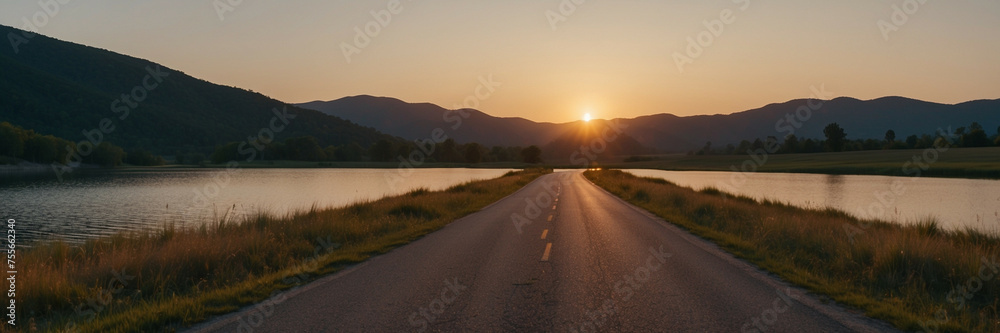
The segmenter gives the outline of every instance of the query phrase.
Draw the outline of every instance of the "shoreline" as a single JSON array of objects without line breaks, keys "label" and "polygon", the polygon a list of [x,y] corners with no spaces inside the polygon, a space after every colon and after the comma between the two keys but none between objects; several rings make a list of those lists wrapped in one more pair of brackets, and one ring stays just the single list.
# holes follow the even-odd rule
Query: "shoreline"
[{"label": "shoreline", "polygon": [[[403,194],[336,208],[316,208],[284,216],[264,212],[237,219],[223,218],[196,228],[165,228],[161,230],[123,233],[90,241],[76,246],[57,241],[38,245],[20,255],[21,262],[46,262],[23,268],[19,275],[25,282],[19,286],[21,293],[32,297],[19,302],[28,320],[35,322],[41,331],[72,329],[84,332],[159,330],[168,327],[179,329],[260,301],[276,293],[314,280],[418,239],[497,201],[551,170],[533,169],[509,172],[497,178],[468,182],[438,191],[419,189]],[[95,315],[80,317],[81,308]],[[95,299],[108,301],[91,305]]]},{"label": "shoreline", "polygon": [[[954,305],[955,283],[976,280],[985,260],[994,265],[1000,252],[1000,234],[969,230],[943,231],[933,219],[906,226],[878,220],[861,220],[841,211],[808,209],[726,193],[713,189],[697,191],[655,178],[641,178],[616,170],[584,172],[590,181],[622,199],[718,245],[726,251],[790,282],[864,312],[867,316],[888,321],[899,328],[910,331],[925,330],[931,325],[945,332],[992,331],[1000,329],[1000,312],[996,307],[1000,294],[998,279],[979,279],[981,291],[964,301],[966,310],[956,311]],[[946,311],[948,321],[939,320],[940,311]]]}]

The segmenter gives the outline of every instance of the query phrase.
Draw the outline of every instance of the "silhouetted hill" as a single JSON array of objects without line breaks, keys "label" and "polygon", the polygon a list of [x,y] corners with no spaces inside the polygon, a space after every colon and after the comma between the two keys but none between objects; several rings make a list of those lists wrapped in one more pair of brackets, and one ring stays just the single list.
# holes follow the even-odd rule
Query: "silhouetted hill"
[{"label": "silhouetted hill", "polygon": [[[900,139],[910,135],[932,134],[939,128],[968,126],[971,122],[980,122],[991,136],[1000,124],[1000,100],[980,100],[951,105],[934,103],[900,97],[887,97],[865,101],[852,98],[841,97],[822,102],[819,108],[809,110],[809,105],[817,106],[816,100],[798,99],[726,115],[702,115],[682,117],[670,114],[657,114],[628,119],[617,119],[625,128],[625,134],[640,145],[654,148],[662,152],[684,152],[702,147],[710,140],[715,148],[744,140],[773,136],[780,139],[793,133],[800,138],[824,138],[822,131],[828,123],[837,122],[845,129],[849,139],[883,138],[886,131],[892,129]],[[536,123],[520,118],[499,118],[474,110],[465,110],[470,116],[454,131],[444,117],[449,111],[433,104],[411,104],[395,99],[367,96],[354,96],[327,102],[309,102],[300,106],[339,116],[382,131],[409,139],[426,138],[433,128],[443,128],[452,137],[461,142],[478,142],[490,145],[538,145],[544,147],[573,129],[572,123]],[[786,119],[790,114],[793,121]]]},{"label": "silhouetted hill", "polygon": [[599,120],[593,120],[589,122],[579,121],[567,124],[571,128],[546,145],[542,146],[543,158],[546,163],[557,164],[589,165],[589,162],[613,160],[623,156],[641,155],[655,153],[654,149],[646,147],[625,132],[619,133],[613,121]]},{"label": "silhouetted hill", "polygon": [[506,118],[494,117],[474,109],[448,110],[431,103],[409,103],[393,98],[362,95],[343,98],[327,102],[319,101],[297,104],[303,108],[316,110],[335,116],[350,120],[364,126],[368,126],[390,134],[411,140],[428,138],[432,130],[442,128],[448,136],[459,142],[476,142],[488,146],[515,146],[542,145],[551,141],[570,128],[565,124],[538,123],[522,118]]},{"label": "silhouetted hill", "polygon": [[[245,140],[272,126],[273,110],[287,108],[287,113],[292,117],[286,127],[281,119],[274,123],[278,139],[306,135],[314,136],[324,145],[339,145],[354,142],[366,146],[382,138],[392,138],[371,128],[362,127],[345,120],[314,111],[299,108],[248,90],[214,84],[152,62],[104,50],[37,35],[18,47],[19,53],[6,43],[0,49],[0,119],[26,128],[76,141],[85,140],[83,132],[99,128],[103,119],[110,119],[113,128],[104,138],[124,148],[140,147],[160,153],[171,153],[175,151],[210,151],[222,143]],[[0,25],[0,35],[22,34],[21,30]],[[122,100],[123,94],[139,97],[128,97],[129,101]]]},{"label": "silhouetted hill", "polygon": [[[952,105],[934,103],[899,97],[887,97],[866,101],[843,97],[823,102],[822,106],[814,111],[806,112],[810,101],[803,99],[768,105],[763,107],[727,115],[679,117],[663,114],[624,120],[630,127],[629,133],[645,144],[659,149],[680,151],[700,147],[710,140],[716,147],[746,139],[763,138],[774,136],[780,139],[791,132],[800,138],[824,138],[822,130],[829,123],[836,122],[846,130],[848,137],[852,139],[883,138],[886,131],[890,129],[895,131],[897,138],[904,138],[910,135],[932,134],[939,128],[968,126],[971,122],[979,122],[992,135],[1000,123],[1000,100],[981,100]],[[796,116],[797,109],[804,108],[799,112],[803,117]],[[788,115],[792,115],[793,121],[787,121]]]}]

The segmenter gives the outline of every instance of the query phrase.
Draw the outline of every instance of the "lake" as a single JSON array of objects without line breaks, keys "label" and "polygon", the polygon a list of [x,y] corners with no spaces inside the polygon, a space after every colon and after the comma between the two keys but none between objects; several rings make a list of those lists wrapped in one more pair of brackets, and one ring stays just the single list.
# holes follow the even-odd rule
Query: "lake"
[{"label": "lake", "polygon": [[942,229],[961,230],[968,228],[989,232],[1000,232],[1000,180],[990,180],[947,178],[804,174],[792,173],[750,173],[648,170],[632,169],[627,171],[639,176],[661,178],[683,186],[699,190],[710,186],[729,193],[770,200],[808,208],[835,208],[863,218],[876,218],[899,223],[911,223],[932,217],[938,220]]},{"label": "lake", "polygon": [[308,209],[313,205],[320,207],[337,207],[391,195],[401,194],[420,188],[438,190],[469,181],[494,178],[512,170],[504,169],[412,169],[412,174],[402,174],[396,169],[234,169],[172,169],[159,171],[77,171],[73,177],[59,181],[50,177],[26,176],[8,176],[0,186],[0,211],[5,219],[16,218],[19,241],[24,245],[42,239],[60,238],[76,244],[87,239],[122,231],[158,228],[168,223],[187,226],[197,226],[223,217],[264,211],[281,214]]}]

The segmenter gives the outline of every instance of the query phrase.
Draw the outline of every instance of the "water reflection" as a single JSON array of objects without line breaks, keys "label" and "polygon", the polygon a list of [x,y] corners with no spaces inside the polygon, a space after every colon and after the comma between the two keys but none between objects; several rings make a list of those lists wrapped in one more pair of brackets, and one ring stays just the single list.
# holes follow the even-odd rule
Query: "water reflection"
[{"label": "water reflection", "polygon": [[990,232],[1000,232],[1000,181],[992,180],[916,177],[771,173],[758,173],[746,174],[745,180],[738,183],[732,181],[734,173],[727,172],[673,171],[632,169],[627,171],[640,176],[663,178],[669,181],[698,190],[708,187],[713,187],[758,199],[768,199],[808,208],[824,208],[829,207],[845,211],[859,217],[881,219],[901,223],[911,223],[929,218],[937,219],[944,228],[956,230],[967,228]]},{"label": "water reflection", "polygon": [[845,179],[843,175],[825,175],[824,180],[826,185],[825,187],[827,195],[826,196],[827,201],[821,206],[824,207],[838,207],[843,206],[845,194]]},{"label": "water reflection", "polygon": [[0,188],[0,211],[19,222],[19,234],[26,243],[56,237],[76,242],[92,237],[145,228],[158,228],[166,224],[194,226],[226,216],[236,216],[263,211],[280,214],[306,209],[314,205],[318,207],[341,206],[360,201],[377,199],[389,195],[401,194],[418,188],[441,189],[471,180],[495,178],[511,170],[491,169],[415,169],[408,177],[400,177],[396,169],[241,169],[237,172],[228,172],[223,169],[179,169],[140,172],[94,171],[76,172],[61,182],[49,176],[8,179]]}]

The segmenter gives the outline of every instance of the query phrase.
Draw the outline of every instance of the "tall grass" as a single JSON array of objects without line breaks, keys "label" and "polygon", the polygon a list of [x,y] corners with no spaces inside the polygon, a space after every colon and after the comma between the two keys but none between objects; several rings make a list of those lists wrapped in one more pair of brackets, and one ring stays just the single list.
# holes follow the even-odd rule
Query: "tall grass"
[{"label": "tall grass", "polygon": [[498,200],[522,187],[547,170],[528,170],[508,174],[496,179],[465,183],[443,191],[416,190],[403,195],[331,209],[312,209],[284,216],[277,216],[263,212],[237,218],[225,216],[197,228],[179,228],[168,226],[156,231],[126,233],[90,241],[80,246],[57,242],[36,246],[22,253],[18,284],[21,329],[42,331],[61,330],[72,327],[82,332],[129,331],[170,331],[266,298],[274,291],[288,288],[407,243]]},{"label": "tall grass", "polygon": [[[772,202],[760,202],[751,198],[734,196],[712,188],[698,192],[661,181],[639,178],[617,170],[585,172],[587,178],[610,192],[700,236],[717,243],[728,251],[786,279],[839,302],[861,309],[869,316],[886,320],[905,330],[923,330],[921,323],[940,328],[940,332],[1000,331],[1000,278],[980,260],[1000,260],[1000,238],[970,229],[959,231],[944,231],[935,220],[927,219],[909,227],[881,221],[861,221],[837,210],[808,210]],[[981,279],[977,276],[982,267],[990,278]],[[947,313],[947,320],[934,316]]]}]

